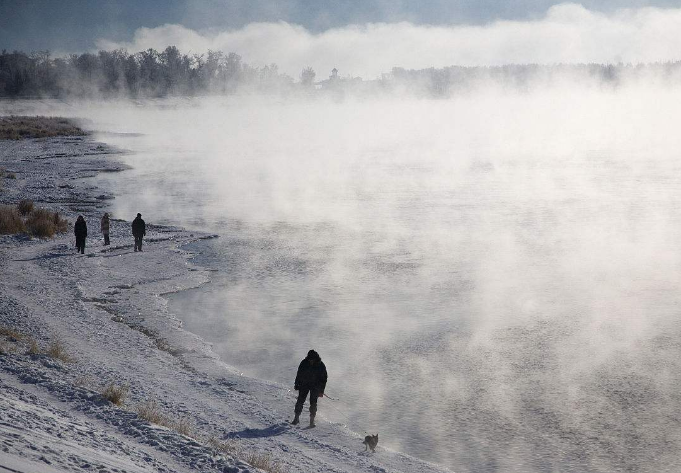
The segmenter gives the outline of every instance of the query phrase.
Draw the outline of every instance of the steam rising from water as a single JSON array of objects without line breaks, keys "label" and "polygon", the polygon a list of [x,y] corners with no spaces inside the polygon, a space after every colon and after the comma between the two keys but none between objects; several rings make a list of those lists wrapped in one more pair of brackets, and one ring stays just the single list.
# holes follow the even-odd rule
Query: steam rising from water
[{"label": "steam rising from water", "polygon": [[121,110],[108,116],[110,129],[144,132],[145,136],[120,142],[141,152],[128,158],[135,169],[119,183],[124,193],[141,188],[138,199],[117,198],[115,214],[131,217],[140,209],[149,222],[176,222],[220,232],[223,237],[204,251],[209,262],[224,270],[212,285],[175,301],[175,309],[186,317],[187,327],[214,342],[216,351],[246,372],[290,384],[297,363],[310,347],[319,350],[330,369],[329,391],[344,400],[340,411],[322,407],[323,415],[362,431],[379,431],[386,444],[451,466],[457,471],[612,471],[621,470],[656,471],[677,463],[679,442],[679,285],[681,262],[679,133],[680,88],[649,87],[638,82],[614,91],[579,85],[539,89],[521,95],[487,90],[447,100],[289,101],[271,102],[248,98]]},{"label": "steam rising from water", "polygon": [[203,53],[209,49],[238,52],[252,65],[278,64],[281,70],[296,78],[303,67],[311,66],[324,75],[336,66],[341,73],[372,79],[396,66],[415,69],[456,65],[472,66],[499,65],[513,63],[597,63],[674,61],[680,59],[681,43],[681,9],[640,8],[619,10],[609,14],[592,11],[572,2],[551,7],[543,18],[532,21],[498,21],[482,26],[466,26],[437,27],[405,23],[382,23],[348,26],[314,34],[299,26],[285,23],[255,23],[236,30],[220,32],[195,31],[179,25],[166,25],[155,28],[140,28],[130,42],[115,42],[103,38],[97,42],[98,49],[126,48],[132,52],[152,48],[162,50],[171,43],[182,50]]},{"label": "steam rising from water", "polygon": [[456,471],[661,471],[678,467],[681,349],[678,319],[681,245],[679,136],[681,89],[638,82],[607,90],[591,85],[554,85],[520,94],[487,89],[445,100],[386,98],[337,102],[240,97],[218,100],[167,101],[136,107],[126,103],[78,109],[105,130],[145,133],[138,137],[104,137],[137,153],[124,157],[135,169],[117,176],[102,176],[120,190],[113,214],[130,219],[140,210],[148,223],[177,223],[221,233],[222,239],[201,248],[209,265],[221,268],[213,283],[174,302],[188,327],[215,343],[215,351],[246,372],[291,385],[297,364],[310,347],[319,350],[330,371],[329,393],[342,399],[338,412],[323,402],[320,413],[359,431],[378,431],[384,444],[451,466]]}]

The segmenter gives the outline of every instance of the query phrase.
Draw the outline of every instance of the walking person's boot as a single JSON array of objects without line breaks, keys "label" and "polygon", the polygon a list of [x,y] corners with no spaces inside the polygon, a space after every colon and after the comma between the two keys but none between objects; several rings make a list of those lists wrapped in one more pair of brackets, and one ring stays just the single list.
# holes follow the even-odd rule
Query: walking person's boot
[{"label": "walking person's boot", "polygon": [[317,410],[317,406],[316,403],[310,405],[310,423],[309,428],[315,427],[315,422],[314,422]]},{"label": "walking person's boot", "polygon": [[295,413],[294,419],[291,422],[292,425],[297,425],[299,422],[299,417],[300,413],[296,412]]}]

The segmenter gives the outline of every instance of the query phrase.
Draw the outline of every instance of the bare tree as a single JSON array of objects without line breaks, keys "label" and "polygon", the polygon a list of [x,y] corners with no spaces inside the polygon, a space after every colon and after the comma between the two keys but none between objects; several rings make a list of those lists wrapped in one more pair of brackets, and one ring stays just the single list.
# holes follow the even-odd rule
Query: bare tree
[{"label": "bare tree", "polygon": [[305,86],[311,86],[313,85],[316,74],[312,67],[308,66],[302,70],[300,78],[301,84]]}]

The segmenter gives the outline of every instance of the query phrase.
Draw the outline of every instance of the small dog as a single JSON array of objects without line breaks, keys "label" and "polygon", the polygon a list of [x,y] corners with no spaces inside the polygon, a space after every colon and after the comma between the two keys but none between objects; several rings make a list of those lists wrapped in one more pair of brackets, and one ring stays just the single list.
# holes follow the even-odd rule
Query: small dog
[{"label": "small dog", "polygon": [[378,443],[378,434],[374,435],[369,435],[365,436],[363,443],[365,446],[365,451],[366,451],[370,448],[372,452],[375,452],[375,449]]}]

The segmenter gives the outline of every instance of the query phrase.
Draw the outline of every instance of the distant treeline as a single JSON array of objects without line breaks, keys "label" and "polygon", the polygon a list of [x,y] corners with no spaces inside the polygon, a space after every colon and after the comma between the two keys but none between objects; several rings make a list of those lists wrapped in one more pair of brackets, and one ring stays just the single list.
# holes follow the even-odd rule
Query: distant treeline
[{"label": "distant treeline", "polygon": [[169,46],[162,52],[151,49],[133,54],[120,50],[93,53],[73,54],[64,58],[51,58],[48,51],[27,53],[17,51],[9,53],[4,49],[0,55],[0,96],[11,97],[34,96],[65,97],[161,97],[169,95],[192,95],[208,93],[230,93],[242,86],[247,85],[265,90],[275,90],[288,87],[293,83],[293,79],[279,72],[277,66],[273,64],[259,68],[246,65],[238,54],[210,51],[204,55],[184,55],[175,46]]},{"label": "distant treeline", "polygon": [[418,94],[426,94],[432,96],[447,96],[485,86],[495,86],[500,88],[524,91],[536,86],[549,85],[574,85],[578,83],[603,85],[611,87],[616,87],[630,81],[645,81],[658,84],[681,84],[681,61],[674,62],[641,64],[622,63],[614,64],[562,64],[546,65],[532,64],[477,67],[453,66],[441,68],[432,68],[416,70],[409,70],[402,68],[393,68],[389,75],[384,75],[384,79],[390,81],[392,88],[406,88]]},{"label": "distant treeline", "polygon": [[589,80],[616,86],[628,79],[652,79],[681,84],[681,61],[649,64],[597,64],[517,65],[486,67],[469,67],[457,66],[412,70],[396,67],[376,80],[363,80],[357,77],[343,77],[334,69],[328,79],[315,81],[316,73],[311,67],[304,68],[296,79],[279,72],[276,64],[259,67],[253,67],[243,62],[239,54],[209,51],[205,54],[183,54],[173,45],[160,52],[153,49],[131,54],[124,50],[102,51],[53,59],[47,51],[30,53],[2,51],[0,55],[0,97],[61,97],[94,98],[187,96],[211,94],[230,94],[239,91],[281,94],[304,91],[308,93],[315,90],[366,93],[389,92],[405,92],[424,96],[441,97],[487,85],[521,90],[540,84],[563,80],[570,84],[577,80]]}]

